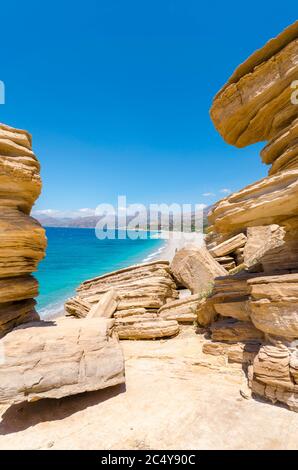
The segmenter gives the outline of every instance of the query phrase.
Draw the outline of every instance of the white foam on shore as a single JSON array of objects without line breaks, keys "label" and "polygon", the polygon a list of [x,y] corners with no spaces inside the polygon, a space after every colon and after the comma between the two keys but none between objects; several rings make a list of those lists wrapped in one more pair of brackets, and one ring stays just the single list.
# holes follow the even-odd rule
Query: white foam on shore
[{"label": "white foam on shore", "polygon": [[62,315],[64,315],[64,303],[66,299],[48,305],[38,310],[39,315],[42,320],[50,320],[58,317]]},{"label": "white foam on shore", "polygon": [[157,257],[161,254],[162,251],[164,251],[166,244],[165,244],[156,251],[152,253],[142,260],[142,262],[148,262]]}]

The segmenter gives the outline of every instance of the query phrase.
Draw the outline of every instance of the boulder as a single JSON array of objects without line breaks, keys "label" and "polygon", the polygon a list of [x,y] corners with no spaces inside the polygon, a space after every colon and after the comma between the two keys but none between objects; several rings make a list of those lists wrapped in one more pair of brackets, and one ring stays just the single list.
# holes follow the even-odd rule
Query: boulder
[{"label": "boulder", "polygon": [[213,341],[222,341],[231,343],[240,342],[252,342],[261,343],[264,338],[263,334],[260,330],[256,329],[252,323],[248,321],[237,321],[233,319],[226,319],[221,321],[216,322],[210,327],[211,331],[211,336]]},{"label": "boulder", "polygon": [[246,243],[247,239],[247,238],[244,233],[239,233],[233,237],[226,240],[215,247],[209,250],[213,257],[223,257],[235,251],[236,249],[244,247]]},{"label": "boulder", "polygon": [[119,384],[124,382],[124,364],[123,355],[117,338],[112,332],[113,320],[95,318],[86,320],[65,319],[53,324],[42,322],[34,322],[17,328],[2,339],[0,344],[3,357],[0,366],[0,403],[17,403],[25,401],[34,401],[44,398],[59,398],[84,392],[97,390]]},{"label": "boulder", "polygon": [[251,291],[251,320],[258,329],[266,333],[287,338],[298,338],[298,273],[282,275],[259,277],[248,281]]},{"label": "boulder", "polygon": [[179,325],[177,321],[173,320],[167,320],[159,319],[156,314],[144,314],[146,315],[126,317],[121,319],[119,317],[115,322],[115,329],[120,339],[134,340],[164,338],[174,336],[179,333]]},{"label": "boulder", "polygon": [[115,289],[112,288],[103,295],[97,304],[93,306],[87,315],[87,318],[103,317],[104,318],[111,318],[116,310],[118,305],[118,295]]},{"label": "boulder", "polygon": [[66,314],[81,317],[86,316],[90,310],[102,300],[103,295],[112,289],[116,289],[118,298],[117,308],[115,313],[122,311],[143,309],[148,310],[157,310],[164,305],[167,300],[178,298],[178,293],[176,289],[176,285],[170,273],[169,262],[165,261],[155,261],[125,268],[84,282],[78,287],[76,296],[68,300],[65,305]]},{"label": "boulder", "polygon": [[292,364],[295,363],[296,356],[294,352],[293,359],[290,351],[287,346],[280,341],[275,344],[266,344],[262,346],[254,360],[253,367],[253,371],[252,390],[255,395],[261,396],[269,400],[273,403],[280,402],[285,404],[293,411],[298,411],[298,387],[295,381],[295,377],[291,372],[293,371]]},{"label": "boulder", "polygon": [[283,225],[283,222],[291,217],[298,217],[298,211],[297,199],[298,195],[298,168],[284,171],[275,175],[266,177],[227,197],[219,202],[212,210],[209,214],[209,222],[214,225],[215,230],[223,233],[227,235],[239,230],[243,230],[249,227],[274,224]]},{"label": "boulder", "polygon": [[194,245],[189,245],[177,252],[171,264],[171,272],[178,283],[189,289],[193,294],[197,293],[206,296],[212,291],[215,277],[226,275],[227,271],[213,258],[205,247],[198,248]]},{"label": "boulder", "polygon": [[197,320],[198,313],[197,312],[198,308],[201,298],[199,294],[195,294],[173,301],[167,302],[164,306],[159,309],[158,314],[160,318],[167,320],[176,320],[180,323],[192,323]]}]

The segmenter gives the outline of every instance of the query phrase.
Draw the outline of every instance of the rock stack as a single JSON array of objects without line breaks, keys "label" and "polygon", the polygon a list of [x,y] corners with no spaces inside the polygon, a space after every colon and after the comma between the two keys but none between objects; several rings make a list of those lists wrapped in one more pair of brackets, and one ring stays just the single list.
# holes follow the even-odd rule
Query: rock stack
[{"label": "rock stack", "polygon": [[34,298],[38,293],[38,284],[36,280],[30,273],[36,270],[39,261],[44,257],[46,245],[45,231],[37,221],[30,217],[30,211],[41,190],[40,165],[32,150],[31,136],[28,132],[0,124],[0,338],[19,324],[33,320],[39,320],[34,308],[35,303]]},{"label": "rock stack", "polygon": [[[115,327],[120,339],[149,339],[174,336],[180,330],[176,320],[166,320],[159,313],[160,308],[166,303],[178,298],[178,292],[173,278],[170,273],[169,262],[165,261],[155,261],[122,269],[84,282],[78,287],[76,296],[68,300],[65,304],[66,314],[78,317],[110,316],[115,318]],[[103,298],[107,295],[111,297],[110,302],[108,302]]]},{"label": "rock stack", "polygon": [[222,320],[211,327],[212,342],[206,342],[205,352],[231,355],[239,361],[248,363],[248,380],[253,392],[274,402],[278,401],[286,404],[292,409],[298,411],[298,195],[298,106],[291,101],[292,82],[298,78],[298,21],[256,52],[234,72],[228,82],[215,97],[211,111],[211,117],[216,127],[227,142],[238,147],[242,147],[261,141],[269,141],[261,153],[262,161],[270,166],[268,176],[227,197],[216,204],[209,215],[208,246],[213,256],[223,264],[232,261],[227,257],[232,257],[238,266],[229,273],[216,279],[214,291],[208,302]]}]

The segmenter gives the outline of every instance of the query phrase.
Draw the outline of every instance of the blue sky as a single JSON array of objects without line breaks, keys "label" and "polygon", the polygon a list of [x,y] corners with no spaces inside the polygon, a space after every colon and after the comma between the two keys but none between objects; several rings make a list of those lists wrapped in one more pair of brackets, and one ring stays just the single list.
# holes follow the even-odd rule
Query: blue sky
[{"label": "blue sky", "polygon": [[226,144],[214,128],[209,116],[212,98],[240,62],[269,39],[295,20],[296,2],[288,1],[281,8],[268,1],[231,2],[205,2],[181,0],[149,1],[62,1],[40,2],[27,0],[6,2],[1,5],[1,60],[0,79],[6,84],[6,104],[0,106],[0,121],[32,131],[34,148],[42,164],[43,193],[36,205],[36,210],[58,210],[64,212],[93,207],[103,202],[115,204],[118,194],[126,194],[129,203],[200,203],[209,204],[225,195],[223,189],[236,190],[266,175],[266,167],[261,164],[258,154],[261,144],[244,149],[236,149]]}]

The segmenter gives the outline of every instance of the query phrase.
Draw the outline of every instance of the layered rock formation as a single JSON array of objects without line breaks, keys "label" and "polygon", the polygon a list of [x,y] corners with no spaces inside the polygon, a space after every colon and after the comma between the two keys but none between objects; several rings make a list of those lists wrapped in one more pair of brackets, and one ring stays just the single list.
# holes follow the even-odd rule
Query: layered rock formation
[{"label": "layered rock formation", "polygon": [[60,320],[58,325],[48,325],[42,322],[31,323],[17,328],[2,339],[1,346],[4,356],[0,366],[0,403],[16,403],[26,401],[34,401],[44,398],[57,398],[100,389],[119,384],[124,382],[124,361],[122,351],[116,336],[112,331],[114,320],[96,319],[83,320]]},{"label": "layered rock formation", "polygon": [[[241,147],[263,140],[269,141],[261,153],[263,162],[271,165],[268,176],[227,197],[216,204],[209,215],[210,226],[207,242],[211,252],[216,258],[232,255],[237,266],[230,273],[215,280],[215,288],[207,303],[221,318],[229,317],[211,327],[212,342],[207,342],[203,351],[214,354],[229,354],[231,342],[238,351],[251,349],[251,356],[238,355],[238,360],[251,364],[248,371],[249,383],[254,393],[269,399],[273,402],[279,401],[298,411],[297,358],[298,318],[298,121],[298,106],[291,102],[291,82],[298,77],[298,21],[254,54],[236,70],[228,82],[214,99],[210,115],[216,127],[228,143]],[[236,246],[239,258],[230,250],[238,240],[244,240],[242,246]]]},{"label": "layered rock formation", "polygon": [[37,269],[38,262],[44,257],[46,243],[45,232],[38,222],[29,216],[32,206],[39,195],[41,190],[40,165],[32,150],[32,143],[31,136],[28,132],[0,124],[0,337],[18,325],[27,321],[38,320],[38,316],[34,308],[35,303],[33,299],[38,293],[38,282],[29,274]]},{"label": "layered rock formation", "polygon": [[106,309],[103,305],[103,298],[113,291],[117,293],[117,302],[114,294],[113,315],[116,319],[115,327],[120,339],[149,339],[172,336],[178,333],[179,329],[177,321],[165,319],[159,315],[159,310],[165,303],[178,298],[178,292],[167,261],[156,261],[122,269],[84,282],[78,287],[76,296],[68,300],[65,305],[66,313],[80,318],[93,316],[93,312],[97,311],[97,316],[106,316]]}]

